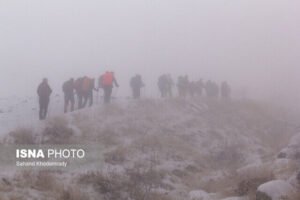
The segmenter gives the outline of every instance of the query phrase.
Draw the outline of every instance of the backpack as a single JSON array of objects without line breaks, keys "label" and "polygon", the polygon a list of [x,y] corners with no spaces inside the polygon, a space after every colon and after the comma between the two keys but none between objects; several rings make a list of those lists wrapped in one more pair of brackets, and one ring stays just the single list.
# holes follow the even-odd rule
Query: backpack
[{"label": "backpack", "polygon": [[109,72],[106,72],[102,77],[102,85],[105,86],[111,86],[113,83],[113,78],[114,80],[113,73]]}]

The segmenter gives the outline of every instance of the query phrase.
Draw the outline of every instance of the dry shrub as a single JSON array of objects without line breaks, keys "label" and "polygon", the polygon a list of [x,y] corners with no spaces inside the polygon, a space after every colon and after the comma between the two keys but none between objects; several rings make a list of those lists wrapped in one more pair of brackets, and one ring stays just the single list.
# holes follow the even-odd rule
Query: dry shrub
[{"label": "dry shrub", "polygon": [[91,126],[91,124],[89,124],[90,120],[89,116],[82,113],[76,113],[78,114],[74,115],[73,122],[71,122],[77,126],[81,133],[81,136],[86,140],[92,140],[94,139],[91,134],[94,132],[94,126]]},{"label": "dry shrub", "polygon": [[231,143],[223,142],[223,143],[220,141],[218,148],[214,149],[210,149],[210,152],[201,156],[197,158],[196,162],[203,165],[203,163],[205,163],[205,167],[209,169],[210,171],[213,170],[234,170],[242,166],[243,166],[245,159],[245,145],[244,147],[242,143],[235,142],[237,143]]},{"label": "dry shrub", "polygon": [[119,131],[117,132],[122,133],[122,137],[135,138],[146,135],[149,130],[151,130],[153,128],[149,122],[149,120],[147,119],[143,119],[136,117],[129,117],[125,120],[124,121],[124,126],[120,127]]},{"label": "dry shrub", "polygon": [[68,127],[68,122],[65,118],[59,117],[55,117],[57,118],[54,118],[49,121],[48,122],[42,134],[43,136],[42,143],[47,144],[68,144],[72,142],[71,139],[71,138],[74,134],[72,129]]},{"label": "dry shrub", "polygon": [[300,191],[296,191],[294,194],[290,194],[290,200],[299,200],[300,198]]},{"label": "dry shrub", "polygon": [[87,120],[88,118],[89,120],[89,115],[85,113],[81,112],[74,114],[73,117],[73,123],[77,125],[83,124],[82,123],[82,122],[86,122]]},{"label": "dry shrub", "polygon": [[[11,182],[11,181],[6,178],[2,178],[2,180],[0,180],[0,194],[3,193],[7,193],[12,191],[13,190],[13,186]],[[0,200],[1,200],[1,194],[0,196]]]},{"label": "dry shrub", "polygon": [[24,128],[18,128],[20,129],[16,129],[16,130],[9,133],[8,137],[5,138],[4,143],[13,143],[19,145],[31,145],[36,143],[36,138],[34,134],[32,129]]},{"label": "dry shrub", "polygon": [[56,178],[50,171],[38,171],[34,184],[36,189],[43,191],[55,191],[58,187],[57,183]]},{"label": "dry shrub", "polygon": [[74,122],[74,123],[81,133],[81,139],[83,139],[86,141],[90,141],[99,143],[106,147],[108,147],[115,146],[120,144],[121,140],[118,133],[114,130],[114,128],[108,125],[103,127],[101,126],[96,126],[101,123],[103,119],[98,119],[97,117],[97,123],[96,125],[87,120],[87,118],[83,118],[81,114],[77,114],[76,116],[78,116]]},{"label": "dry shrub", "polygon": [[[272,200],[272,198],[267,195],[266,194],[259,191],[258,191],[255,196],[254,198],[254,196],[252,197],[251,198],[251,199],[264,200]],[[284,200],[286,200],[285,198]]]},{"label": "dry shrub", "polygon": [[95,191],[102,195],[104,199],[111,200],[118,200],[122,199],[122,193],[127,190],[126,187],[127,187],[126,183],[125,178],[120,175],[114,174],[116,173],[110,173],[106,174],[98,172],[87,172],[89,173],[80,176],[78,182],[81,184],[88,184],[92,185]]},{"label": "dry shrub", "polygon": [[90,198],[88,194],[82,191],[83,190],[79,188],[79,186],[75,185],[77,186],[72,186],[67,188],[67,189],[62,190],[61,192],[57,194],[57,200],[89,200]]},{"label": "dry shrub", "polygon": [[100,176],[101,178],[102,174],[99,172],[90,171],[84,174],[80,174],[78,178],[78,183],[81,184],[93,184],[96,180],[96,178]]},{"label": "dry shrub", "polygon": [[102,110],[101,110],[100,114],[107,117],[110,116],[115,116],[113,115],[120,116],[125,114],[125,110],[120,106],[116,104],[112,103],[110,104],[105,105],[104,109]]},{"label": "dry shrub", "polygon": [[283,148],[287,146],[292,135],[293,134],[295,133],[295,130],[293,130],[285,124],[279,121],[274,121],[270,126],[268,130],[263,132],[260,132],[256,135],[260,140],[263,146],[266,147],[270,148],[273,152],[278,152]]},{"label": "dry shrub", "polygon": [[236,194],[241,196],[246,195],[250,196],[250,198],[254,198],[258,187],[262,184],[272,180],[274,179],[274,175],[271,168],[269,164],[262,164],[264,165],[250,167],[240,171],[237,177],[238,177],[238,181],[237,188],[235,191]]},{"label": "dry shrub", "polygon": [[157,110],[159,110],[161,111],[163,107],[162,102],[157,101],[153,99],[145,99],[137,101],[136,101],[129,105],[127,109],[129,109],[131,114],[136,117],[146,119],[150,122],[156,122],[157,120]]},{"label": "dry shrub", "polygon": [[299,162],[292,160],[284,160],[286,159],[280,160],[280,159],[272,165],[273,169],[274,176],[278,179],[286,180],[290,178],[294,173],[298,171],[299,167]]},{"label": "dry shrub", "polygon": [[97,140],[102,144],[106,146],[104,147],[109,147],[119,145],[121,142],[120,136],[115,132],[113,128],[109,127],[107,127],[105,128],[99,132],[98,131]]},{"label": "dry shrub", "polygon": [[262,184],[267,182],[271,180],[271,178],[269,177],[259,177],[261,178],[257,178],[246,180],[244,180],[239,183],[237,188],[236,190],[236,194],[240,196],[244,196],[247,195],[253,198],[255,195],[258,187]]},{"label": "dry shrub", "polygon": [[151,200],[172,200],[172,198],[166,194],[162,194],[153,192],[151,194],[150,192],[148,199]]},{"label": "dry shrub", "polygon": [[258,138],[263,146],[271,149],[277,152],[287,145],[291,137],[296,131],[296,127],[289,122],[293,120],[291,117],[286,114],[286,110],[278,110],[278,108],[273,105],[269,104],[260,104],[256,102],[246,101],[241,104],[239,109],[241,119],[247,124],[249,129],[254,130],[252,132],[254,136]]},{"label": "dry shrub", "polygon": [[[274,179],[274,176],[270,165],[263,165],[256,167],[251,167],[236,171],[236,169],[227,169],[226,173],[221,176],[216,176],[216,178],[213,174],[209,174],[212,172],[211,169],[207,169],[207,171],[202,171],[201,173],[186,177],[183,179],[187,186],[192,189],[200,188],[210,193],[219,193],[225,196],[242,196],[247,195],[255,199],[255,194],[258,186],[264,183]],[[206,180],[207,179],[201,180],[203,176],[207,177],[211,177],[210,179]]]},{"label": "dry shrub", "polygon": [[29,187],[33,187],[34,186],[35,176],[34,172],[31,170],[22,170],[24,171],[17,172],[14,176],[14,180],[16,187],[23,188]]},{"label": "dry shrub", "polygon": [[190,158],[194,158],[199,157],[199,153],[196,148],[195,150],[187,141],[181,139],[180,136],[179,136],[167,134],[165,135],[149,135],[143,136],[137,139],[133,142],[133,145],[136,149],[144,154],[152,155],[153,161],[157,164],[159,164],[162,159],[171,160],[180,162],[184,162]]},{"label": "dry shrub", "polygon": [[219,151],[212,155],[212,158],[219,167],[222,166],[222,168],[230,169],[239,167],[240,166],[244,163],[245,159],[243,152],[243,148],[241,144],[226,144],[222,146],[222,147]]},{"label": "dry shrub", "polygon": [[133,147],[134,147],[138,150],[143,153],[148,153],[150,151],[157,151],[162,152],[162,148],[163,146],[161,138],[159,136],[151,135],[146,135],[148,136],[143,136],[136,139],[133,143]]},{"label": "dry shrub", "polygon": [[127,169],[127,173],[129,177],[128,183],[130,197],[134,199],[143,199],[148,200],[152,199],[151,195],[154,189],[158,188],[162,188],[165,186],[162,182],[165,175],[162,171],[158,171],[154,169],[150,166],[149,167],[141,165],[136,165],[131,169]]},{"label": "dry shrub", "polygon": [[26,196],[25,198],[22,194],[16,194],[14,193],[9,195],[9,200],[26,200]]},{"label": "dry shrub", "polygon": [[106,162],[113,165],[120,165],[126,161],[127,159],[127,155],[129,154],[129,150],[126,148],[124,147],[120,147],[110,152],[104,154],[104,156],[105,162]]},{"label": "dry shrub", "polygon": [[48,191],[53,192],[59,189],[61,185],[57,182],[56,178],[57,178],[53,172],[45,170],[37,171],[29,170],[25,170],[15,175],[14,181],[16,186],[20,188],[32,188],[39,191]]},{"label": "dry shrub", "polygon": [[0,200],[8,200],[4,195],[0,193]]},{"label": "dry shrub", "polygon": [[139,167],[135,166],[134,168],[128,169],[124,175],[113,172],[104,173],[98,172],[89,172],[85,174],[79,176],[78,183],[86,185],[92,185],[94,189],[97,193],[101,194],[104,199],[111,200],[131,199],[136,200],[152,200],[155,195],[159,199],[164,199],[163,196],[154,193],[154,189],[159,188],[163,188],[162,182],[164,175],[164,173],[155,170],[151,168],[147,169],[143,167]]},{"label": "dry shrub", "polygon": [[257,164],[251,165],[241,168],[237,171],[237,176],[239,179],[240,180],[246,180],[258,178],[262,177],[266,177],[273,178],[274,175],[272,169],[272,163],[265,163],[261,164]]},{"label": "dry shrub", "polygon": [[[217,177],[212,174],[211,175],[207,172],[204,171],[204,172],[194,175],[191,174],[190,176],[186,177],[183,179],[185,184],[191,189],[189,190],[193,190],[201,188],[201,190],[203,190],[209,193],[221,193],[226,195],[224,196],[233,196],[234,192],[232,188],[235,184],[236,186],[238,182],[236,178],[236,177],[231,174],[227,174],[222,176]],[[207,177],[211,177],[208,179],[203,179],[202,180],[203,176]]]},{"label": "dry shrub", "polygon": [[192,164],[189,164],[185,169],[186,171],[194,174],[202,172],[202,171],[199,167]]},{"label": "dry shrub", "polygon": [[174,169],[174,171],[173,169],[171,173],[176,176],[180,178],[183,178],[188,176],[189,175],[187,171],[178,169]]},{"label": "dry shrub", "polygon": [[[279,197],[281,198],[276,198],[276,200],[278,199],[279,200],[299,200],[300,198],[300,193],[298,192],[292,191],[290,194],[286,194],[286,195]],[[273,200],[273,199],[264,193],[259,191],[258,190],[255,197],[254,195],[249,198],[252,200],[253,198],[253,200],[257,199],[255,200]]]}]

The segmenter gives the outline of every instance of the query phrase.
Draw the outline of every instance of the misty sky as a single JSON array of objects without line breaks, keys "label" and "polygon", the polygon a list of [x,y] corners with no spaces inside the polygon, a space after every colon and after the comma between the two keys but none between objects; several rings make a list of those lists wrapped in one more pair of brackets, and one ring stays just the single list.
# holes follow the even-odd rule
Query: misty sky
[{"label": "misty sky", "polygon": [[130,77],[137,73],[142,74],[148,87],[148,94],[154,95],[157,77],[161,73],[172,72],[174,79],[179,74],[189,74],[192,79],[213,79],[218,81],[227,80],[237,88],[247,87],[251,90],[263,91],[274,97],[282,92],[287,92],[291,86],[299,93],[295,86],[299,86],[300,34],[300,0],[86,0],[0,0],[0,62],[1,96],[17,94],[34,96],[37,85],[43,77],[48,77],[50,83],[56,91],[60,92],[62,82],[67,79],[84,75],[97,77],[107,69],[112,69],[116,74],[121,86],[120,93],[127,93],[129,89],[128,82]]}]

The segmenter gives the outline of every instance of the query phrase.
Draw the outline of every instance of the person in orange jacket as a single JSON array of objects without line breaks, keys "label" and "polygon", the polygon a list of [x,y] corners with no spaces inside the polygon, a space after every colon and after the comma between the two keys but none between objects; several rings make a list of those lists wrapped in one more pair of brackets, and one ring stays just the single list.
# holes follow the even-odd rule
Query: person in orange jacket
[{"label": "person in orange jacket", "polygon": [[104,102],[105,104],[110,103],[111,99],[112,92],[114,85],[117,87],[119,87],[119,85],[116,80],[114,74],[114,72],[107,71],[107,72],[103,74],[100,78],[99,83],[99,87],[103,88],[104,92]]}]

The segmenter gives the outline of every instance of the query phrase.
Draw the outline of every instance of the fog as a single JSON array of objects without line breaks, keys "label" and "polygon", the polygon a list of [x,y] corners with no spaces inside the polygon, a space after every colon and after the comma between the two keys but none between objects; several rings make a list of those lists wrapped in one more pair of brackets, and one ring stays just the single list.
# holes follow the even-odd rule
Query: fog
[{"label": "fog", "polygon": [[299,78],[300,26],[299,1],[293,0],[176,0],[93,0],[86,1],[76,0],[53,0],[49,1],[31,0],[0,0],[0,36],[1,40],[0,51],[1,57],[0,62],[1,96],[18,95],[34,96],[37,85],[43,77],[47,77],[55,92],[60,93],[62,82],[71,77],[87,75],[95,78],[108,69],[114,71],[121,86],[118,95],[129,95],[129,80],[132,75],[139,73],[144,77],[147,88],[146,95],[151,96],[157,96],[156,86],[157,78],[161,73],[171,73],[175,79],[180,74],[189,74],[191,79],[203,78],[205,80],[212,79],[218,81],[227,80],[237,92],[243,90],[247,91],[249,95],[268,99],[285,100],[288,96],[289,102],[297,102],[299,98]]}]

